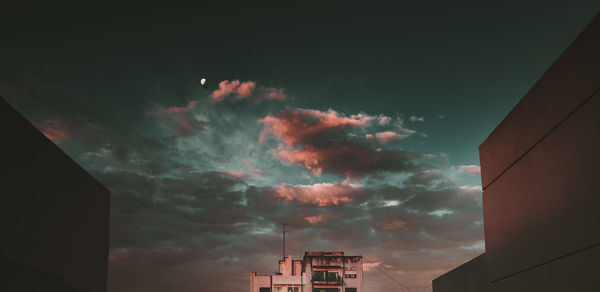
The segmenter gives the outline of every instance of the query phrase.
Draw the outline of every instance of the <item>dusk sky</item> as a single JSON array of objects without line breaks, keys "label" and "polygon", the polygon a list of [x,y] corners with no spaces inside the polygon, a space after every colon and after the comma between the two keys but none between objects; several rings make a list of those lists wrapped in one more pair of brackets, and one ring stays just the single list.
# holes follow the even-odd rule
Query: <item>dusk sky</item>
[{"label": "dusk sky", "polygon": [[399,285],[383,275],[383,271],[408,287],[429,290],[433,279],[484,251],[478,146],[600,9],[598,1],[513,1],[465,3],[438,1],[388,7],[368,1],[360,5],[294,1],[265,4],[211,1],[193,6],[125,4],[118,6],[71,5],[23,6],[8,8],[0,21],[0,95],[111,191],[111,216],[108,291],[247,291],[250,272],[273,273],[282,254],[280,222],[288,223],[286,252],[299,259],[305,251],[339,250],[364,257],[365,291],[399,291]]}]

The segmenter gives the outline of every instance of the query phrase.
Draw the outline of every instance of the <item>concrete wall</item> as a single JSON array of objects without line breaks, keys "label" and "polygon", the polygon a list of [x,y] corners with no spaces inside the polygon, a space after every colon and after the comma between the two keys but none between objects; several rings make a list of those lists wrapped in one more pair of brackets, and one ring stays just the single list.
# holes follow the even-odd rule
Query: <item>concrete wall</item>
[{"label": "concrete wall", "polygon": [[600,212],[598,212],[600,183],[597,170],[600,163],[600,93],[600,20],[598,16],[560,57],[480,147],[483,188],[484,226],[485,234],[487,275],[490,283],[556,259],[567,254],[579,251],[600,243]]},{"label": "concrete wall", "polygon": [[256,273],[255,272],[251,272],[250,283],[250,292],[259,292],[261,287],[262,288],[271,288],[271,276],[267,275],[256,275]]},{"label": "concrete wall", "polygon": [[109,191],[99,183],[49,140],[1,98],[0,103],[0,115],[2,119],[2,184],[0,192],[0,228],[2,235],[0,242],[0,291],[106,291],[109,229]]},{"label": "concrete wall", "polygon": [[487,281],[485,271],[485,256],[483,254],[462,265],[432,281],[434,291],[449,291],[472,292],[479,292],[486,291]]},{"label": "concrete wall", "polygon": [[[483,291],[600,291],[600,279],[597,275],[597,265],[600,260],[600,205],[598,169],[600,156],[600,16],[596,17],[480,146],[482,174],[485,243],[484,268],[487,285]],[[434,280],[434,292],[469,291],[466,287],[481,277],[481,271],[469,268],[480,261],[476,259]]]}]

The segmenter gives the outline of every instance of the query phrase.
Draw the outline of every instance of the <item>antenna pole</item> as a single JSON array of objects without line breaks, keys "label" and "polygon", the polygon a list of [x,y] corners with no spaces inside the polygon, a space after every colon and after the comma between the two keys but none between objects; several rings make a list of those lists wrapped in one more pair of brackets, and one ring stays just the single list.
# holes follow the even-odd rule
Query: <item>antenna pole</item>
[{"label": "antenna pole", "polygon": [[283,228],[283,258],[285,261],[285,255],[286,257],[285,250],[285,232],[286,234],[285,226],[288,224],[284,223],[281,223]]}]

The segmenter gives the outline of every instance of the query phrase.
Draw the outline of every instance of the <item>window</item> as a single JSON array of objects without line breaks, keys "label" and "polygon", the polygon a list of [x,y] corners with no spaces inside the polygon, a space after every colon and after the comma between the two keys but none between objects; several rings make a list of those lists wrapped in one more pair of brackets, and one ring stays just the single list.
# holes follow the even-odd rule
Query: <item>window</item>
[{"label": "window", "polygon": [[327,272],[327,281],[335,281],[337,280],[337,276],[338,276],[337,272]]},{"label": "window", "polygon": [[345,291],[348,292],[356,292],[357,290],[357,288],[346,288]]},{"label": "window", "polygon": [[282,292],[282,288],[280,287],[274,287],[274,292]]},{"label": "window", "polygon": [[314,271],[313,274],[313,281],[329,281],[327,282],[335,281],[339,281],[342,279],[339,279],[338,272],[318,271]]},{"label": "window", "polygon": [[325,281],[326,277],[326,271],[314,271],[313,278],[314,281]]},{"label": "window", "polygon": [[260,287],[259,292],[271,292],[271,289],[269,288],[261,288]]},{"label": "window", "polygon": [[356,274],[345,274],[345,278],[356,278]]},{"label": "window", "polygon": [[299,288],[297,287],[288,287],[287,291],[290,292],[298,292],[299,290]]},{"label": "window", "polygon": [[315,288],[314,287],[313,292],[338,292],[340,291],[336,288]]}]

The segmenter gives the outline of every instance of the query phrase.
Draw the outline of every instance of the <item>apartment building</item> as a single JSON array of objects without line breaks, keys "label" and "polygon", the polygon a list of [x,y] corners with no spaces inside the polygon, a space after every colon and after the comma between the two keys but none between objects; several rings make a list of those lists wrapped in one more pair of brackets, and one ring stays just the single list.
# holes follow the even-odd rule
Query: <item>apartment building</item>
[{"label": "apartment building", "polygon": [[363,279],[362,256],[345,256],[343,251],[336,251],[330,252],[321,251],[317,252],[306,252],[302,260],[293,260],[291,254],[279,261],[279,272],[268,275],[259,275],[251,271],[250,284],[250,292],[363,292]]}]

